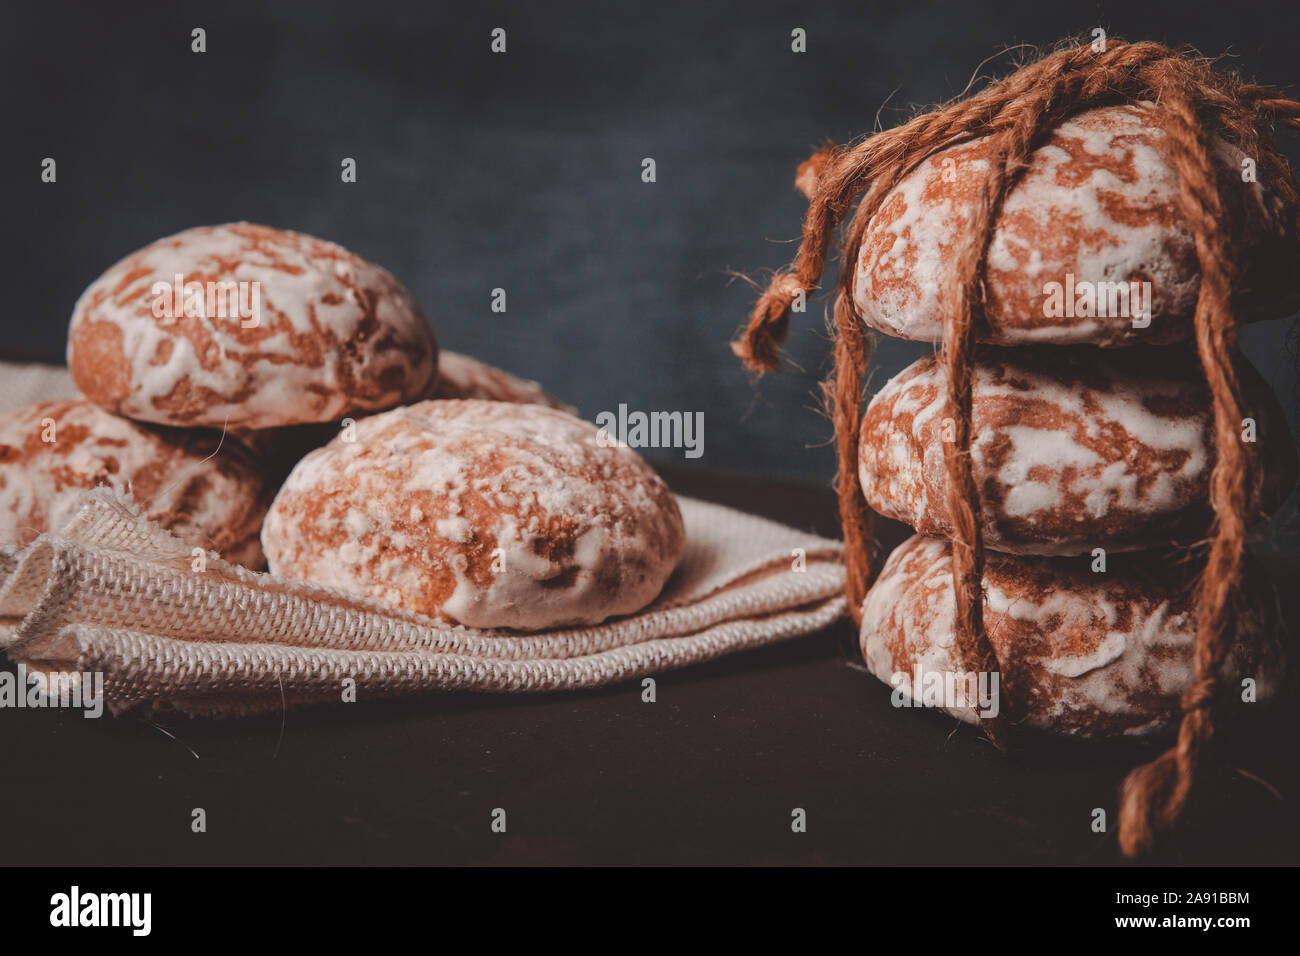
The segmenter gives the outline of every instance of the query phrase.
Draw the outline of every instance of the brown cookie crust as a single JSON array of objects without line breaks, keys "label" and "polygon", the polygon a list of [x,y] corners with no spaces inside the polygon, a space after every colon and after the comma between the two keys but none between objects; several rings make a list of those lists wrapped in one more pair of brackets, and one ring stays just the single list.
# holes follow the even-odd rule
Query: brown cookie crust
[{"label": "brown cookie crust", "polygon": [[[87,288],[76,304],[69,331],[68,364],[77,387],[91,400],[126,417],[165,425],[260,428],[326,421],[352,413],[371,412],[423,397],[435,377],[437,347],[428,324],[408,292],[388,272],[334,244],[302,234],[246,223],[194,228],[150,244],[110,268]],[[177,275],[201,294],[191,297],[173,292]]]},{"label": "brown cookie crust", "polygon": [[216,552],[229,561],[257,569],[263,562],[258,535],[271,496],[250,455],[233,439],[202,429],[172,429],[146,425],[116,416],[83,399],[41,403],[0,415],[0,541],[21,547],[46,531],[58,529],[76,510],[86,490],[105,485],[132,497],[144,515],[186,542]]},{"label": "brown cookie crust", "polygon": [[[1208,481],[1214,463],[1211,402],[1195,353],[1181,347],[1137,347],[1121,350],[1047,347],[979,350],[973,372],[972,463],[983,515],[985,544],[1010,553],[1079,554],[1098,548],[1127,550],[1197,541],[1209,526]],[[871,401],[862,419],[858,471],[866,500],[876,511],[907,523],[923,534],[948,536],[953,526],[946,496],[944,369],[934,356],[921,359],[890,380]],[[1244,359],[1237,368],[1245,397],[1244,413],[1255,420],[1255,488],[1250,509],[1261,518],[1274,512],[1297,482],[1295,445],[1272,389]]]},{"label": "brown cookie crust", "polygon": [[[1154,122],[1150,103],[1091,109],[1055,127],[1008,195],[995,227],[987,258],[984,320],[977,330],[980,341],[996,344],[1161,344],[1190,338],[1200,269],[1191,230],[1179,208],[1180,177],[1171,161],[1165,132]],[[993,143],[987,137],[956,144],[927,158],[886,196],[864,234],[854,276],[854,303],[865,324],[895,337],[941,342],[943,316],[955,308],[956,264],[972,229]],[[1245,320],[1283,317],[1300,305],[1300,288],[1292,281],[1300,244],[1296,208],[1286,206],[1261,183],[1244,181],[1243,154],[1217,139],[1220,188],[1241,231],[1239,260],[1245,269],[1238,285],[1238,314]],[[1150,282],[1150,325],[1136,328],[1130,315],[1049,314],[1047,283],[1065,286],[1069,275],[1076,284]]]},{"label": "brown cookie crust", "polygon": [[684,543],[684,526],[675,500],[661,479],[630,449],[604,446],[595,426],[545,406],[471,400],[436,400],[396,409],[358,421],[352,441],[345,432],[301,461],[281,489],[264,525],[263,544],[274,573],[353,592],[428,616],[475,627],[532,630],[594,623],[640,610],[659,593],[676,564]]},{"label": "brown cookie crust", "polygon": [[[1009,721],[1063,734],[1091,737],[1154,735],[1172,728],[1181,714],[1180,697],[1192,682],[1195,623],[1192,604],[1195,564],[1164,554],[1123,555],[1111,559],[1105,572],[1092,571],[1092,558],[1028,558],[990,552],[984,576],[986,629],[999,661],[999,710]],[[951,551],[947,541],[917,535],[900,545],[891,555],[864,602],[859,647],[872,674],[922,700],[928,674],[963,674],[955,643]],[[1253,577],[1260,599],[1246,602],[1225,671],[1232,681],[1253,677],[1258,701],[1265,702],[1280,692],[1286,669],[1279,623],[1272,612],[1276,602],[1259,574]],[[943,710],[971,723],[978,718],[959,698]]]}]

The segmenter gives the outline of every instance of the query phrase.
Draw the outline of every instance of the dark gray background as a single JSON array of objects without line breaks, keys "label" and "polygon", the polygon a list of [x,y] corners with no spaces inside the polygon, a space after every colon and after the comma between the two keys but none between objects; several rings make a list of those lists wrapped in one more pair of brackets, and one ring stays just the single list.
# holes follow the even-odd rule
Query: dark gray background
[{"label": "dark gray background", "polygon": [[[796,323],[788,351],[802,372],[750,383],[726,347],[754,295],[729,269],[758,275],[791,259],[805,204],[791,187],[794,168],[819,142],[867,132],[884,103],[883,122],[897,122],[911,104],[939,101],[960,92],[981,62],[1011,43],[1047,44],[1101,25],[1118,34],[1233,52],[1248,75],[1286,88],[1300,81],[1296,49],[1300,3],[829,3],[478,4],[347,2],[270,5],[214,2],[135,7],[115,3],[6,5],[0,50],[5,130],[2,256],[7,303],[0,313],[0,342],[6,355],[60,360],[69,312],[80,290],[117,258],[158,237],[198,224],[244,219],[320,234],[388,267],[415,291],[442,342],[543,382],[591,417],[624,401],[633,409],[705,411],[705,465],[827,481],[834,472],[829,423],[815,410],[814,386],[827,367],[821,299]],[[1295,357],[1284,348],[1285,322],[1250,328],[1247,350],[1292,407]],[[927,347],[889,341],[880,348],[877,383]],[[508,54],[489,52],[490,29],[508,29]],[[359,183],[340,183],[340,160],[358,160]],[[490,289],[507,288],[509,312],[490,312]],[[208,53],[190,53],[190,29],[207,29]],[[58,184],[40,183],[40,161],[58,160]],[[790,30],[808,30],[808,53],[790,52]],[[658,183],[640,182],[641,159],[657,160]]]}]

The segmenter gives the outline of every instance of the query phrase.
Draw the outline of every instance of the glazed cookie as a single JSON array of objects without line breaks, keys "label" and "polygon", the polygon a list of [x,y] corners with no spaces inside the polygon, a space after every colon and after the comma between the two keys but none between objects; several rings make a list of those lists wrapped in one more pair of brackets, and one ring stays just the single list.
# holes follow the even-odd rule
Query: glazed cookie
[{"label": "glazed cookie", "polygon": [[0,415],[0,541],[23,546],[45,531],[57,530],[76,510],[85,491],[103,484],[131,496],[146,516],[187,543],[215,551],[228,561],[252,567],[263,564],[258,536],[269,501],[261,475],[239,444],[212,431],[147,426],[114,415],[83,399],[41,403]]},{"label": "glazed cookie", "polygon": [[151,244],[113,266],[87,288],[75,306],[69,334],[68,363],[75,382],[86,397],[109,410],[142,421],[177,426],[261,428],[334,420],[352,413],[371,412],[425,396],[435,375],[437,347],[424,317],[405,288],[387,272],[332,243],[301,234],[245,223],[194,228]]},{"label": "glazed cookie", "polygon": [[660,593],[684,546],[684,529],[677,503],[661,479],[630,449],[604,446],[594,426],[549,407],[474,400],[441,400],[399,408],[358,421],[354,435],[342,434],[298,463],[277,496],[263,529],[262,542],[273,573],[352,592],[435,618],[474,627],[531,630],[591,624],[640,610]]},{"label": "glazed cookie", "polygon": [[[1058,126],[1032,155],[1027,169],[1009,193],[997,221],[987,257],[984,325],[978,330],[981,341],[1004,345],[1029,343],[1123,345],[1135,342],[1164,343],[1190,338],[1200,271],[1191,231],[1177,205],[1181,181],[1171,161],[1167,135],[1155,122],[1150,104],[1106,107],[1079,114]],[[864,234],[854,276],[854,301],[865,324],[896,337],[941,342],[943,315],[954,307],[956,268],[973,228],[977,198],[988,173],[992,139],[985,137],[957,144],[926,159],[887,194]],[[1240,315],[1245,319],[1284,317],[1299,305],[1291,264],[1300,253],[1296,210],[1243,176],[1243,155],[1220,140],[1216,148],[1223,194],[1242,223]],[[1135,328],[1136,317],[1149,292],[1149,325]]]},{"label": "glazed cookie", "polygon": [[480,399],[529,404],[538,404],[566,411],[573,411],[569,406],[549,394],[536,382],[519,377],[460,353],[441,350],[438,359],[438,375],[427,397],[433,399]]},{"label": "glazed cookie", "polygon": [[[1193,568],[1188,563],[1152,561],[1150,556],[1123,555],[1103,573],[1092,572],[1089,558],[1029,559],[989,552],[984,576],[986,630],[999,662],[996,708],[1009,720],[1058,733],[1095,737],[1154,734],[1171,728],[1180,716],[1180,696],[1192,682],[1195,621],[1191,605]],[[860,647],[869,670],[911,702],[936,706],[970,723],[991,714],[991,695],[984,699],[939,694],[940,682],[965,673],[955,642],[951,551],[947,541],[917,535],[895,549],[863,603]],[[1280,691],[1286,667],[1271,597],[1251,602],[1239,619],[1238,642],[1232,647],[1225,670],[1232,680],[1253,677],[1258,701],[1267,701]],[[985,692],[994,688],[986,677]]]},{"label": "glazed cookie", "polygon": [[[539,384],[515,376],[462,354],[441,350],[438,354],[438,375],[427,397],[435,399],[480,399],[529,404],[540,404],[571,412],[571,408],[544,391]],[[264,466],[269,479],[283,481],[295,464],[309,452],[322,446],[339,433],[343,425],[343,421],[261,429],[231,429],[232,433],[253,452]]]},{"label": "glazed cookie", "polygon": [[[1155,547],[1201,538],[1209,524],[1208,484],[1213,458],[1211,399],[1195,354],[1181,347],[1137,347],[1121,350],[1036,348],[978,350],[973,373],[972,466],[982,501],[984,541],[991,548],[1012,553],[1079,554],[1099,547],[1115,550]],[[883,386],[862,417],[858,469],[865,497],[874,509],[929,535],[951,535],[952,523],[946,497],[947,475],[944,462],[944,373],[934,356],[916,362]],[[1254,515],[1272,514],[1296,483],[1296,452],[1281,409],[1269,385],[1243,360],[1236,366],[1245,393],[1244,414],[1254,420],[1255,473],[1261,481],[1249,505]]]}]

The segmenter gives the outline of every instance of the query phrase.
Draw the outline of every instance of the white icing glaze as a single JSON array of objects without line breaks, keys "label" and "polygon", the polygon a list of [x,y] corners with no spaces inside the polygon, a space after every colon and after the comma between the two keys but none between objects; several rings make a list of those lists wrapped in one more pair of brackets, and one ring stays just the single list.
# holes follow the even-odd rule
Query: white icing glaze
[{"label": "white icing glaze", "polygon": [[[1052,731],[1084,735],[1144,735],[1166,730],[1180,713],[1179,698],[1192,679],[1194,623],[1187,607],[1185,579],[1149,576],[1135,582],[1115,575],[1088,573],[1082,565],[991,554],[985,573],[986,629],[1002,664],[1001,694],[1017,696],[1025,724]],[[863,603],[860,643],[869,670],[884,682],[919,665],[927,673],[961,672],[953,628],[952,564],[947,542],[917,535],[900,545],[891,555]],[[1285,667],[1275,622],[1267,616],[1267,600],[1241,618],[1246,641],[1234,646],[1226,672],[1234,678],[1245,675],[1255,678],[1261,702],[1280,692]],[[946,711],[969,723],[977,720],[972,709],[949,707]]]},{"label": "white icing glaze", "polygon": [[[1151,117],[1151,103],[1095,109],[1067,119],[1031,157],[1029,168],[1006,197],[987,255],[987,340],[998,344],[1167,342],[1188,337],[1199,278],[1191,233],[1176,207],[1181,182],[1167,156],[1167,135]],[[955,265],[972,230],[976,196],[988,174],[987,140],[979,139],[954,146],[928,157],[885,197],[864,237],[855,268],[854,301],[865,323],[886,333],[914,340],[941,341],[944,314],[956,306]],[[1126,283],[1135,278],[1152,283],[1153,321],[1146,330],[1133,329],[1131,316],[1047,319],[1044,307],[1046,282],[1064,282],[1069,274],[1078,282]],[[1262,242],[1279,242],[1286,233],[1260,184],[1240,184],[1240,152],[1218,139],[1214,148],[1226,181],[1238,185]]]},{"label": "white icing glaze", "polygon": [[[1194,354],[1174,347],[1096,353],[1043,349],[980,350],[973,370],[972,465],[983,496],[984,534],[989,547],[1017,553],[1080,554],[1096,547],[1127,549],[1169,544],[1171,532],[1199,536],[1205,529],[1194,521],[1195,512],[1205,508],[1212,463],[1210,401]],[[943,368],[933,357],[923,358],[884,384],[864,414],[860,444],[859,476],[866,499],[873,507],[926,533],[948,533],[943,432],[945,401]],[[1262,444],[1266,482],[1257,510],[1269,510],[1282,502],[1294,474],[1294,452],[1283,414],[1269,388],[1243,362],[1240,372],[1248,408],[1272,437]]]},{"label": "white icing glaze", "polygon": [[[0,417],[0,542],[26,545],[40,533],[59,530],[78,509],[87,490],[102,484],[135,499],[144,514],[189,543],[220,551],[226,559],[256,568],[262,561],[257,535],[266,506],[261,478],[232,441],[218,449],[219,436],[198,436],[150,428],[111,414],[84,400],[69,400],[24,407]],[[57,439],[51,444],[41,440],[46,433]]]},{"label": "white icing glaze", "polygon": [[[283,487],[263,528],[263,544],[274,572],[358,593],[471,626],[534,630],[570,624],[587,624],[639,610],[658,593],[676,562],[685,537],[679,511],[662,481],[629,449],[601,445],[595,426],[545,406],[437,399],[358,421],[356,442],[335,441],[302,459]],[[342,535],[333,534],[338,513],[343,514]]]},{"label": "white icing glaze", "polygon": [[[87,394],[129,417],[166,424],[260,428],[335,419],[351,411],[375,410],[421,397],[433,379],[436,348],[424,317],[405,289],[391,275],[334,244],[300,234],[241,223],[191,229],[152,243],[113,266],[87,288],[74,308],[67,357],[74,376]],[[241,316],[177,316],[174,301],[164,296],[163,317],[155,317],[155,283],[174,284],[176,274],[188,281],[258,283],[260,304],[256,328],[244,328]],[[83,366],[78,350],[88,326],[107,323],[120,331],[122,360],[129,371],[125,395],[100,396],[90,387],[98,370]],[[168,399],[183,389],[204,393],[202,406],[175,407]],[[94,363],[102,358],[91,354],[84,361]]]}]

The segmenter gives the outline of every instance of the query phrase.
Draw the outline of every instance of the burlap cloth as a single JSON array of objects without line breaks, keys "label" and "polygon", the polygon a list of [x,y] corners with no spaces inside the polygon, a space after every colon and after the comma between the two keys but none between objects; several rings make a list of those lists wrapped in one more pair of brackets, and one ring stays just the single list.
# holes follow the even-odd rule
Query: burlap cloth
[{"label": "burlap cloth", "polygon": [[[592,687],[637,678],[818,631],[845,614],[842,544],[717,505],[679,497],[688,537],[682,561],[660,597],[642,613],[596,626],[526,635],[451,627],[368,600],[231,565],[210,553],[202,570],[195,570],[192,548],[136,513],[129,501],[103,488],[87,493],[83,506],[66,525],[20,550],[0,549],[0,649],[33,672],[103,672],[105,697],[111,709],[170,706],[196,714],[239,714],[343,698],[354,680],[356,700],[433,690],[532,692]],[[64,370],[0,363],[0,409],[75,393]]]}]

